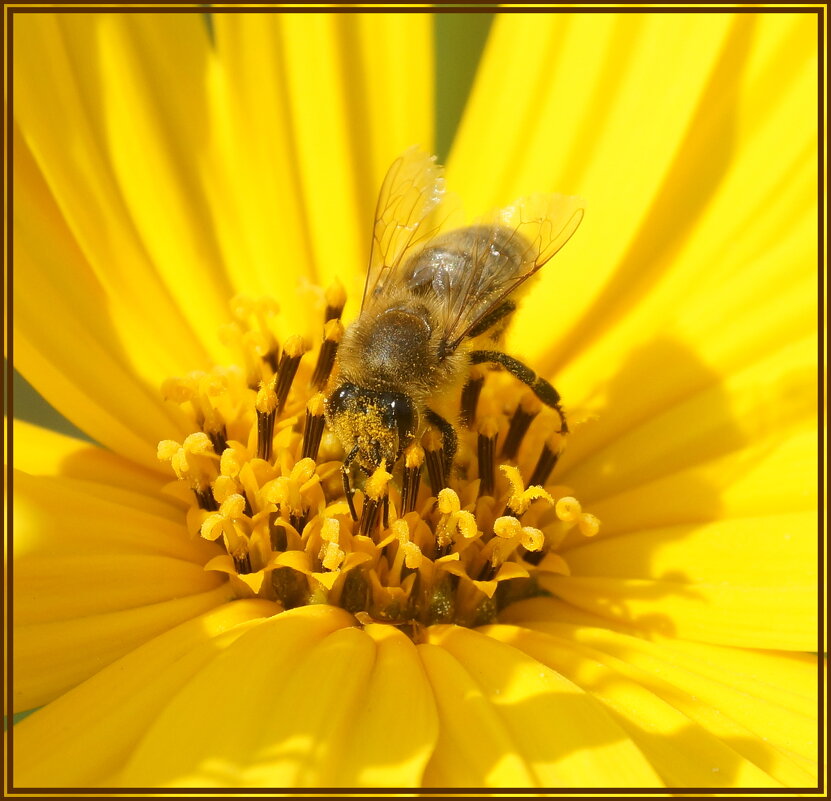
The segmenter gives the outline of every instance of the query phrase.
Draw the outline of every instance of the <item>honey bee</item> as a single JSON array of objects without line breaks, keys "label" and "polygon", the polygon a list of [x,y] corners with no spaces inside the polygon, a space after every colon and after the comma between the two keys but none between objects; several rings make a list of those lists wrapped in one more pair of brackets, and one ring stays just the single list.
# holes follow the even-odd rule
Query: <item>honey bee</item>
[{"label": "honey bee", "polygon": [[439,233],[444,184],[441,168],[431,156],[412,147],[392,164],[381,187],[376,210],[370,259],[360,314],[345,330],[336,358],[337,369],[325,402],[325,417],[346,451],[343,467],[344,490],[355,518],[349,475],[353,464],[369,475],[382,464],[390,470],[427,424],[440,430],[448,477],[457,447],[458,412],[447,411],[447,398],[458,397],[473,364],[500,365],[529,387],[546,404],[561,412],[557,390],[523,363],[498,349],[499,340],[516,306],[517,291],[568,241],[583,219],[581,199],[560,195],[540,195],[524,198],[469,227]]}]

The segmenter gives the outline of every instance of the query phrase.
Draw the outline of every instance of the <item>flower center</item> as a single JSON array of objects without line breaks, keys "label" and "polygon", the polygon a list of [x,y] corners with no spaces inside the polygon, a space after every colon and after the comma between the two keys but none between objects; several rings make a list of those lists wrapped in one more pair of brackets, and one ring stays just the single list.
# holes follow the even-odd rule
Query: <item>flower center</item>
[{"label": "flower center", "polygon": [[398,624],[414,637],[421,626],[450,622],[471,627],[491,622],[508,603],[540,593],[538,580],[543,573],[568,573],[567,564],[556,551],[571,529],[589,537],[597,533],[600,521],[584,511],[569,489],[549,482],[565,441],[562,419],[506,373],[473,367],[461,397],[458,450],[452,474],[445,477],[441,432],[429,427],[404,452],[398,464],[380,467],[353,492],[354,520],[342,481],[343,447],[325,421],[323,391],[332,372],[343,329],[340,317],[346,299],[340,285],[327,290],[323,337],[312,364],[307,342],[292,336],[279,346],[275,332],[277,309],[271,301],[238,298],[231,304],[235,322],[223,331],[225,341],[238,352],[238,365],[167,380],[162,391],[192,417],[194,430],[182,443],[166,440],[159,443],[158,458],[169,461],[190,504],[186,521],[191,534],[216,542],[223,550],[204,569],[225,572],[240,598],[256,596],[276,601],[286,609],[317,602],[340,606],[364,620]]}]

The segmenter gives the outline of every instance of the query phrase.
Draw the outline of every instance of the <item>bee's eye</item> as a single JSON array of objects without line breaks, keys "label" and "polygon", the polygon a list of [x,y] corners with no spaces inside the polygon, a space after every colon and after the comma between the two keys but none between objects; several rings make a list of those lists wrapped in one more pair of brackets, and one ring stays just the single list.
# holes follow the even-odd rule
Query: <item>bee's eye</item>
[{"label": "bee's eye", "polygon": [[395,424],[399,438],[399,442],[402,447],[410,441],[415,435],[419,424],[418,414],[411,399],[402,394],[396,394],[389,400],[389,407],[393,414]]}]

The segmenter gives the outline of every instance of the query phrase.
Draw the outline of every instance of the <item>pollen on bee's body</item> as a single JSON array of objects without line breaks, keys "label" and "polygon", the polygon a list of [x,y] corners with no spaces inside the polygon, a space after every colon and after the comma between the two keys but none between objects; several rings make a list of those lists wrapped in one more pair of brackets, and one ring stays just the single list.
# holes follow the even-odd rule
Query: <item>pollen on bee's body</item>
[{"label": "pollen on bee's body", "polygon": [[[354,613],[359,622],[378,621],[398,626],[411,635],[436,622],[472,626],[493,622],[507,603],[538,593],[535,572],[562,560],[555,552],[569,530],[594,537],[601,523],[585,511],[569,489],[547,484],[562,449],[565,435],[555,432],[537,449],[521,446],[540,407],[535,395],[526,395],[509,421],[502,454],[514,463],[498,465],[497,444],[506,399],[488,383],[492,374],[475,366],[459,398],[458,459],[449,466],[446,450],[448,432],[430,423],[422,437],[409,443],[395,465],[385,464],[358,480],[354,519],[339,476],[345,453],[324,412],[323,393],[343,329],[339,319],[346,298],[341,285],[327,291],[322,337],[316,364],[303,363],[310,346],[300,337],[286,337],[281,353],[277,348],[274,304],[237,299],[234,314],[237,335],[228,339],[232,347],[250,349],[237,366],[166,381],[163,395],[193,418],[193,433],[180,442],[160,441],[157,455],[193,493],[186,521],[192,533],[212,542],[221,551],[205,567],[225,574],[238,597],[264,597],[287,609],[311,603],[331,603]],[[380,417],[370,419],[372,440],[385,436]],[[526,462],[525,452],[541,453],[535,465]],[[420,480],[426,463],[430,486]]]}]

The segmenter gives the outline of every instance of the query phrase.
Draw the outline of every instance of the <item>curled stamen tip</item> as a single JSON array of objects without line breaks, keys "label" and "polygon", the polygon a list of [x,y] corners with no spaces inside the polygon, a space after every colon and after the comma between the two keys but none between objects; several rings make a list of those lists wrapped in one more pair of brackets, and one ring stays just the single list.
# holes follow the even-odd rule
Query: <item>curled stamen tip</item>
[{"label": "curled stamen tip", "polygon": [[213,484],[213,494],[215,499],[222,504],[233,495],[237,493],[237,483],[231,476],[223,474],[217,477]]},{"label": "curled stamen tip", "polygon": [[201,454],[205,455],[214,453],[213,446],[209,436],[203,432],[196,432],[187,436],[184,441],[182,446],[185,451],[197,455]]},{"label": "curled stamen tip", "polygon": [[423,555],[421,549],[414,543],[408,542],[403,545],[405,566],[410,569],[417,569],[422,565]]},{"label": "curled stamen tip", "polygon": [[159,461],[171,461],[174,457],[181,447],[179,443],[173,440],[163,440],[158,443],[157,450],[157,457]]},{"label": "curled stamen tip", "polygon": [[308,457],[301,459],[295,464],[290,473],[290,478],[302,484],[309,480],[314,473],[316,466],[315,461]]},{"label": "curled stamen tip", "polygon": [[290,358],[298,358],[311,349],[310,346],[302,336],[296,335],[291,335],[286,341],[284,345],[284,353]]},{"label": "curled stamen tip", "polygon": [[326,322],[324,326],[324,340],[327,341],[339,344],[342,338],[345,329],[343,323],[338,319],[333,319]]},{"label": "curled stamen tip", "polygon": [[340,527],[340,522],[334,518],[325,518],[321,527],[321,537],[324,541],[337,543],[339,541]]},{"label": "curled stamen tip", "polygon": [[580,517],[582,510],[580,503],[576,498],[569,496],[565,496],[557,501],[555,507],[555,511],[558,518],[564,522],[574,522]]},{"label": "curled stamen tip", "polygon": [[166,400],[178,403],[183,403],[191,400],[194,394],[194,388],[187,378],[168,378],[163,382],[161,387],[162,397]]},{"label": "curled stamen tip", "polygon": [[245,511],[245,500],[243,496],[237,493],[233,493],[221,502],[220,513],[223,517],[230,519],[237,519],[243,516]]},{"label": "curled stamen tip", "polygon": [[601,522],[595,515],[588,513],[582,513],[578,521],[578,527],[583,536],[590,537],[596,536],[599,532]]},{"label": "curled stamen tip", "polygon": [[522,527],[520,522],[515,516],[501,516],[494,521],[493,530],[496,535],[503,538],[511,538],[520,535],[522,531]]},{"label": "curled stamen tip", "polygon": [[423,465],[425,457],[424,450],[419,444],[414,442],[405,451],[405,467],[413,469],[421,467]]},{"label": "curled stamen tip", "polygon": [[373,500],[378,500],[386,494],[388,482],[392,479],[392,474],[386,471],[385,467],[382,463],[367,480],[365,484],[365,490],[367,497]]},{"label": "curled stamen tip", "polygon": [[308,402],[306,408],[307,412],[314,417],[318,417],[324,415],[324,395],[321,393],[316,393]]},{"label": "curled stamen tip", "polygon": [[336,278],[333,283],[329,285],[325,291],[324,295],[327,305],[334,308],[341,308],[345,305],[346,299],[346,292],[345,288],[340,280]]},{"label": "curled stamen tip", "polygon": [[220,457],[220,473],[224,476],[234,477],[238,475],[244,464],[241,454],[232,448],[228,447],[223,452]]},{"label": "curled stamen tip", "polygon": [[397,540],[402,544],[409,542],[410,530],[407,521],[402,518],[400,518],[393,522],[391,528]]},{"label": "curled stamen tip", "polygon": [[475,516],[471,512],[463,511],[459,511],[457,519],[457,528],[465,539],[472,539],[480,535]]},{"label": "curled stamen tip", "polygon": [[278,400],[271,381],[267,384],[263,384],[258,391],[255,404],[256,410],[262,414],[269,414],[276,410]]},{"label": "curled stamen tip", "polygon": [[531,551],[539,551],[543,546],[545,541],[543,532],[539,529],[530,526],[522,527],[521,534],[521,543],[526,550]]},{"label": "curled stamen tip", "polygon": [[327,542],[322,551],[321,560],[324,568],[331,571],[337,570],[341,565],[345,558],[345,552],[334,542]]},{"label": "curled stamen tip", "polygon": [[456,513],[460,511],[461,506],[459,498],[456,492],[449,488],[443,488],[438,494],[438,508],[441,514],[448,515]]}]

